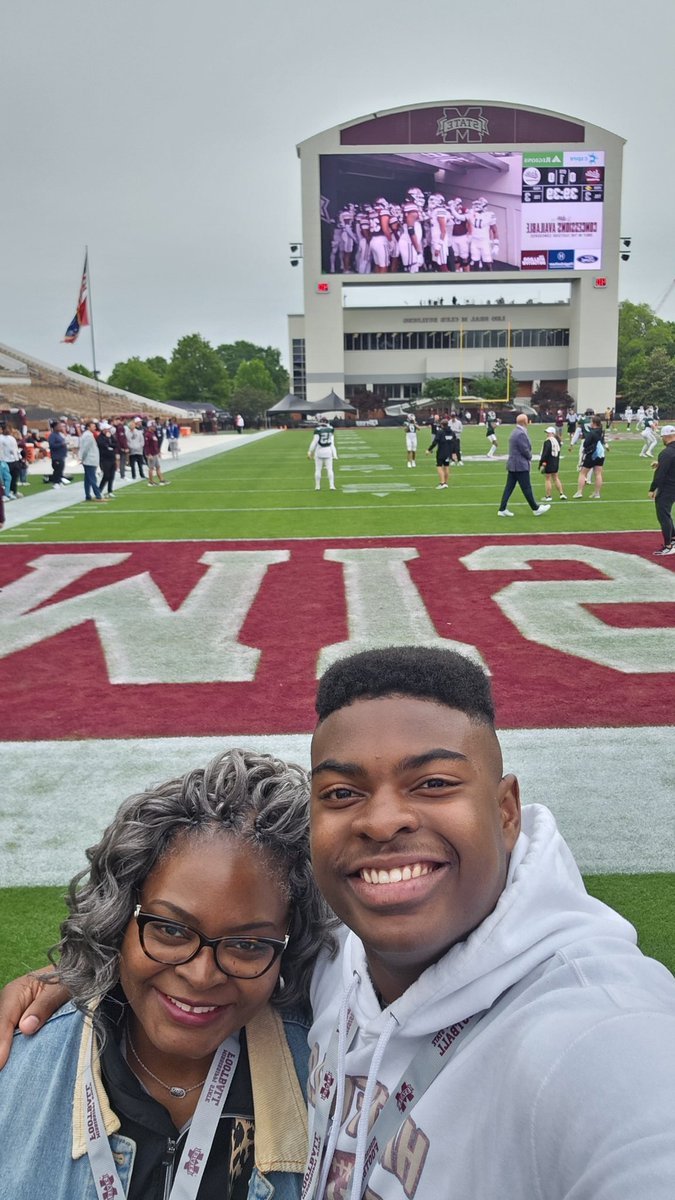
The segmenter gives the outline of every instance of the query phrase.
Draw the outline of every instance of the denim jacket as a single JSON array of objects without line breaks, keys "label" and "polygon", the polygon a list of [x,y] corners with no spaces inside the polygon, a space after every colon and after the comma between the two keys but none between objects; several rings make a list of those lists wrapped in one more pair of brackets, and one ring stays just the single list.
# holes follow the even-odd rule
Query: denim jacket
[{"label": "denim jacket", "polygon": [[[5,1200],[34,1200],[39,1196],[49,1196],[51,1200],[97,1200],[82,1131],[83,1107],[83,1067],[89,1056],[91,1025],[70,1003],[60,1009],[37,1035],[28,1039],[17,1033],[8,1063],[0,1074],[0,1196]],[[305,1096],[308,1057],[307,1024],[301,1015],[283,1014],[268,1006],[246,1026],[255,1118],[255,1164],[249,1185],[248,1200],[299,1200],[307,1149],[307,1122]],[[102,1083],[99,1065],[95,1061],[94,1074],[103,1119],[121,1182],[126,1189],[133,1169],[135,1143],[117,1133],[120,1123],[110,1105]]]}]

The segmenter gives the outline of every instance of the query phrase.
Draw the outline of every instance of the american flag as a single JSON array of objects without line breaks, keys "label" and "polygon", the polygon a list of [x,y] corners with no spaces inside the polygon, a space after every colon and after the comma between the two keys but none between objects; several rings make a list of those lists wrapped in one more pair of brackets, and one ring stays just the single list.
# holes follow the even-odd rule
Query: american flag
[{"label": "american flag", "polygon": [[66,331],[65,335],[62,341],[68,343],[73,343],[77,340],[81,327],[90,325],[88,306],[88,254],[86,253],[76,312]]}]

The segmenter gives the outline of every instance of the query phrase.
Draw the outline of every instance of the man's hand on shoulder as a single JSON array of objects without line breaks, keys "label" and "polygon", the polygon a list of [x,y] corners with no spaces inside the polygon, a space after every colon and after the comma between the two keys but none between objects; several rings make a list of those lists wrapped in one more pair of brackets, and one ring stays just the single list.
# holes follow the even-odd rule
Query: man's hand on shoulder
[{"label": "man's hand on shoulder", "polygon": [[51,968],[44,971],[25,975],[7,984],[0,992],[0,1070],[4,1067],[10,1054],[13,1036],[17,1029],[25,1035],[31,1035],[38,1031],[53,1013],[71,998],[65,988],[53,982],[46,982],[42,976],[52,976]]}]

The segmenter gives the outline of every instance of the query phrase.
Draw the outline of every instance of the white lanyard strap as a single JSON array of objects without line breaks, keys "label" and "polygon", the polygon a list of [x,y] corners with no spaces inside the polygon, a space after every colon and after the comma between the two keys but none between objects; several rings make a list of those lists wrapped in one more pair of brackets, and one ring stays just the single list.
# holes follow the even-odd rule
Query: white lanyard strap
[{"label": "white lanyard strap", "polygon": [[[319,1179],[319,1173],[326,1143],[330,1130],[331,1109],[334,1103],[337,1087],[338,1044],[340,1039],[340,1025],[333,1032],[327,1050],[321,1075],[317,1083],[312,1134],[309,1154],[302,1187],[301,1200],[313,1200]],[[345,1040],[344,1054],[348,1051],[356,1035],[357,1025],[352,1010],[348,1008],[346,1013]],[[338,1120],[341,1115],[336,1114]]]},{"label": "white lanyard strap", "polygon": [[[363,1195],[373,1170],[380,1160],[387,1144],[395,1135],[416,1103],[427,1090],[455,1052],[459,1043],[480,1019],[481,1013],[440,1030],[425,1041],[395,1085],[369,1132],[369,1138],[365,1154],[363,1174],[358,1191],[359,1196]],[[368,1114],[363,1110],[360,1119],[367,1122]]]},{"label": "white lanyard strap", "polygon": [[[359,1194],[363,1194],[371,1174],[388,1142],[395,1134],[411,1110],[455,1052],[459,1043],[479,1021],[483,1012],[443,1029],[427,1037],[395,1085],[371,1128],[365,1157],[364,1172]],[[302,1191],[302,1200],[314,1200],[319,1178],[319,1171],[330,1126],[330,1114],[336,1088],[338,1030],[335,1030],[330,1040],[317,1090],[314,1130]],[[348,1035],[347,1050],[351,1045],[358,1030],[352,1011],[348,1009],[347,1024]],[[368,1115],[362,1111],[360,1120],[368,1121]],[[334,1113],[333,1119],[341,1120],[342,1114]]]},{"label": "white lanyard strap", "polygon": [[[214,1056],[189,1129],[169,1200],[195,1200],[216,1132],[218,1122],[228,1095],[239,1057],[240,1049],[238,1036],[234,1035],[221,1043]],[[116,1197],[123,1199],[125,1192],[118,1175],[109,1141],[105,1129],[93,1074],[94,1038],[84,1077],[85,1099],[84,1124],[86,1146],[98,1200],[112,1200]]]}]

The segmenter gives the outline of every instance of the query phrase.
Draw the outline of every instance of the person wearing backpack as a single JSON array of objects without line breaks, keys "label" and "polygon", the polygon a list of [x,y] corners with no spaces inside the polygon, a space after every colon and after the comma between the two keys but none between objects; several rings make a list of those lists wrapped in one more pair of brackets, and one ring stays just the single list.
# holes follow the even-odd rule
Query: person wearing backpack
[{"label": "person wearing backpack", "polygon": [[600,499],[603,482],[603,470],[606,451],[602,421],[600,416],[594,415],[584,436],[582,461],[578,479],[577,490],[572,498],[582,498],[584,485],[590,481],[592,471],[595,488],[591,498]]}]

